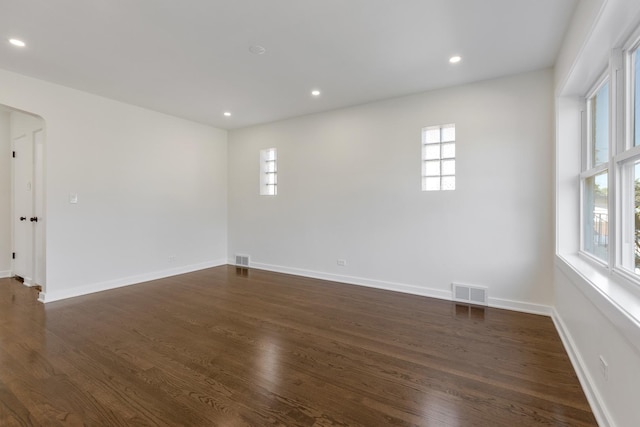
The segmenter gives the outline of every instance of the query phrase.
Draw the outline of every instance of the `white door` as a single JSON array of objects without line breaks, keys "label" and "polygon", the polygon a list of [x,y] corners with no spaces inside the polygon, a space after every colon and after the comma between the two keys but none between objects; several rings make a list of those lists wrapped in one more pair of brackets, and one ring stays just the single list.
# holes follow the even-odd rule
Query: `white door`
[{"label": "white door", "polygon": [[34,194],[33,207],[34,217],[38,219],[34,223],[34,274],[35,284],[44,287],[45,283],[45,227],[44,218],[45,218],[44,205],[44,129],[38,129],[33,134],[34,160]]},{"label": "white door", "polygon": [[33,281],[33,226],[31,220],[33,216],[33,144],[30,135],[23,135],[13,140],[14,157],[13,162],[14,167],[13,210],[14,217],[13,221],[14,227],[14,261],[13,268],[14,274],[23,278],[26,285],[31,285]]}]

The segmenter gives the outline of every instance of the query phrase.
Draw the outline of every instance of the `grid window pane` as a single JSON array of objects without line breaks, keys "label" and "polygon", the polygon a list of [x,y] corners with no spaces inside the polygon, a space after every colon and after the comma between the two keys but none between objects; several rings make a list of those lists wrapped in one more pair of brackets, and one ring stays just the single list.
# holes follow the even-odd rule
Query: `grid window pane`
[{"label": "grid window pane", "polygon": [[440,158],[440,145],[436,144],[431,144],[429,145],[425,145],[424,148],[424,152],[425,160],[441,159]]},{"label": "grid window pane", "polygon": [[453,125],[442,126],[442,142],[448,142],[455,141],[455,126]]},{"label": "grid window pane", "polygon": [[438,127],[434,128],[427,128],[425,131],[425,143],[429,144],[432,143],[439,143],[440,141],[440,129],[441,128]]},{"label": "grid window pane", "polygon": [[583,237],[584,250],[599,258],[604,261],[608,261],[608,245],[609,241],[608,216],[608,172],[605,171],[592,177],[586,178],[584,182],[584,215],[583,222],[584,224]]},{"label": "grid window pane", "polygon": [[265,162],[265,171],[268,172],[266,173],[275,172],[275,162],[273,161],[269,161]]},{"label": "grid window pane", "polygon": [[425,177],[424,180],[424,189],[427,191],[436,191],[440,190],[440,177]]},{"label": "grid window pane", "polygon": [[425,162],[425,175],[428,176],[439,176],[441,172],[440,163],[439,159],[436,161],[429,161]]},{"label": "grid window pane", "polygon": [[455,156],[455,143],[445,143],[447,144],[442,144],[442,158],[454,158]]},{"label": "grid window pane", "polygon": [[276,183],[276,175],[271,173],[268,173],[266,177],[266,185],[272,185]]},{"label": "grid window pane", "polygon": [[455,177],[453,176],[442,177],[442,190],[455,190]]},{"label": "grid window pane", "polygon": [[454,175],[455,173],[455,160],[443,160],[442,163],[442,174],[445,175]]},{"label": "grid window pane", "polygon": [[592,132],[591,140],[593,167],[602,164],[608,161],[609,153],[609,83],[607,82],[602,86],[591,100]]}]

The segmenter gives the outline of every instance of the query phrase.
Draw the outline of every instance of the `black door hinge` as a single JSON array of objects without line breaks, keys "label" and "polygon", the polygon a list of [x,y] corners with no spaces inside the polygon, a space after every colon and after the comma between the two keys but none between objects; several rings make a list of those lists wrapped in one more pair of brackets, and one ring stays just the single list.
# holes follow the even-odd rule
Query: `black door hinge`
[{"label": "black door hinge", "polygon": [[12,157],[15,158],[16,158],[16,153],[14,150],[12,153]]},{"label": "black door hinge", "polygon": [[12,259],[15,259],[16,257],[16,253],[14,252],[12,252]]}]

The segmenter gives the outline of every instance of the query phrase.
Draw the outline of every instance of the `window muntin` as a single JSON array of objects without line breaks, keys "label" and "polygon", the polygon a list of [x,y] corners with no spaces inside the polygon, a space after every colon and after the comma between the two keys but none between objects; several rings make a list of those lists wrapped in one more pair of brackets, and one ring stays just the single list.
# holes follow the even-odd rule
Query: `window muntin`
[{"label": "window muntin", "polygon": [[455,147],[455,124],[441,125],[422,128],[422,191],[455,190],[455,181],[456,163],[455,156],[456,152]]},{"label": "window muntin", "polygon": [[277,195],[277,153],[276,148],[270,148],[268,149],[261,150],[260,155],[260,195],[266,195],[273,196]]}]

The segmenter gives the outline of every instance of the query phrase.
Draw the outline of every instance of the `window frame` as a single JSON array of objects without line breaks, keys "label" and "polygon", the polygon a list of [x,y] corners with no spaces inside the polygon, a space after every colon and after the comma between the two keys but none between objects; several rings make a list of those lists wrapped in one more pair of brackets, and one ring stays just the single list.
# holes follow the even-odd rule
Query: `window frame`
[{"label": "window frame", "polygon": [[[640,55],[640,27],[621,49],[613,49],[609,59],[608,67],[599,77],[583,99],[583,107],[581,171],[579,175],[580,211],[579,256],[600,267],[609,274],[613,274],[640,287],[640,271],[636,271],[635,180],[635,163],[640,163],[640,143],[634,147],[636,127],[640,126],[640,120],[635,122],[635,89],[640,80],[635,81],[635,58]],[[608,258],[604,260],[585,250],[585,183],[586,179],[593,177],[606,170],[608,174]],[[594,166],[592,146],[593,141],[592,112],[589,102],[608,80],[609,84],[609,153],[607,162]]]},{"label": "window frame", "polygon": [[[640,123],[635,123],[635,106],[634,55],[640,55],[640,30],[635,35],[631,37],[622,50],[614,50],[614,55],[619,52],[618,59],[620,69],[623,74],[621,81],[621,87],[617,94],[619,107],[622,111],[618,112],[618,152],[614,154],[613,159],[617,173],[616,188],[616,206],[618,210],[617,218],[619,226],[615,229],[619,242],[616,247],[615,272],[634,283],[640,286],[640,273],[635,271],[635,236],[635,225],[635,184],[633,166],[636,162],[640,162],[640,143],[634,147],[635,129]],[[633,262],[633,267],[624,264],[631,261]]]},{"label": "window frame", "polygon": [[[605,268],[610,268],[611,262],[613,237],[611,232],[612,228],[612,194],[611,190],[612,172],[612,149],[611,126],[611,100],[612,88],[609,67],[604,72],[600,74],[596,82],[587,93],[583,100],[582,147],[581,172],[579,176],[580,184],[580,217],[579,221],[580,231],[579,253],[591,261]],[[608,230],[607,259],[602,259],[585,249],[585,230],[586,220],[585,203],[586,179],[593,178],[606,171],[608,183],[607,196],[608,220]],[[596,165],[592,155],[596,137],[593,133],[593,110],[591,106],[592,101],[605,84],[609,84],[608,114],[609,112],[608,152],[607,161]]]}]

